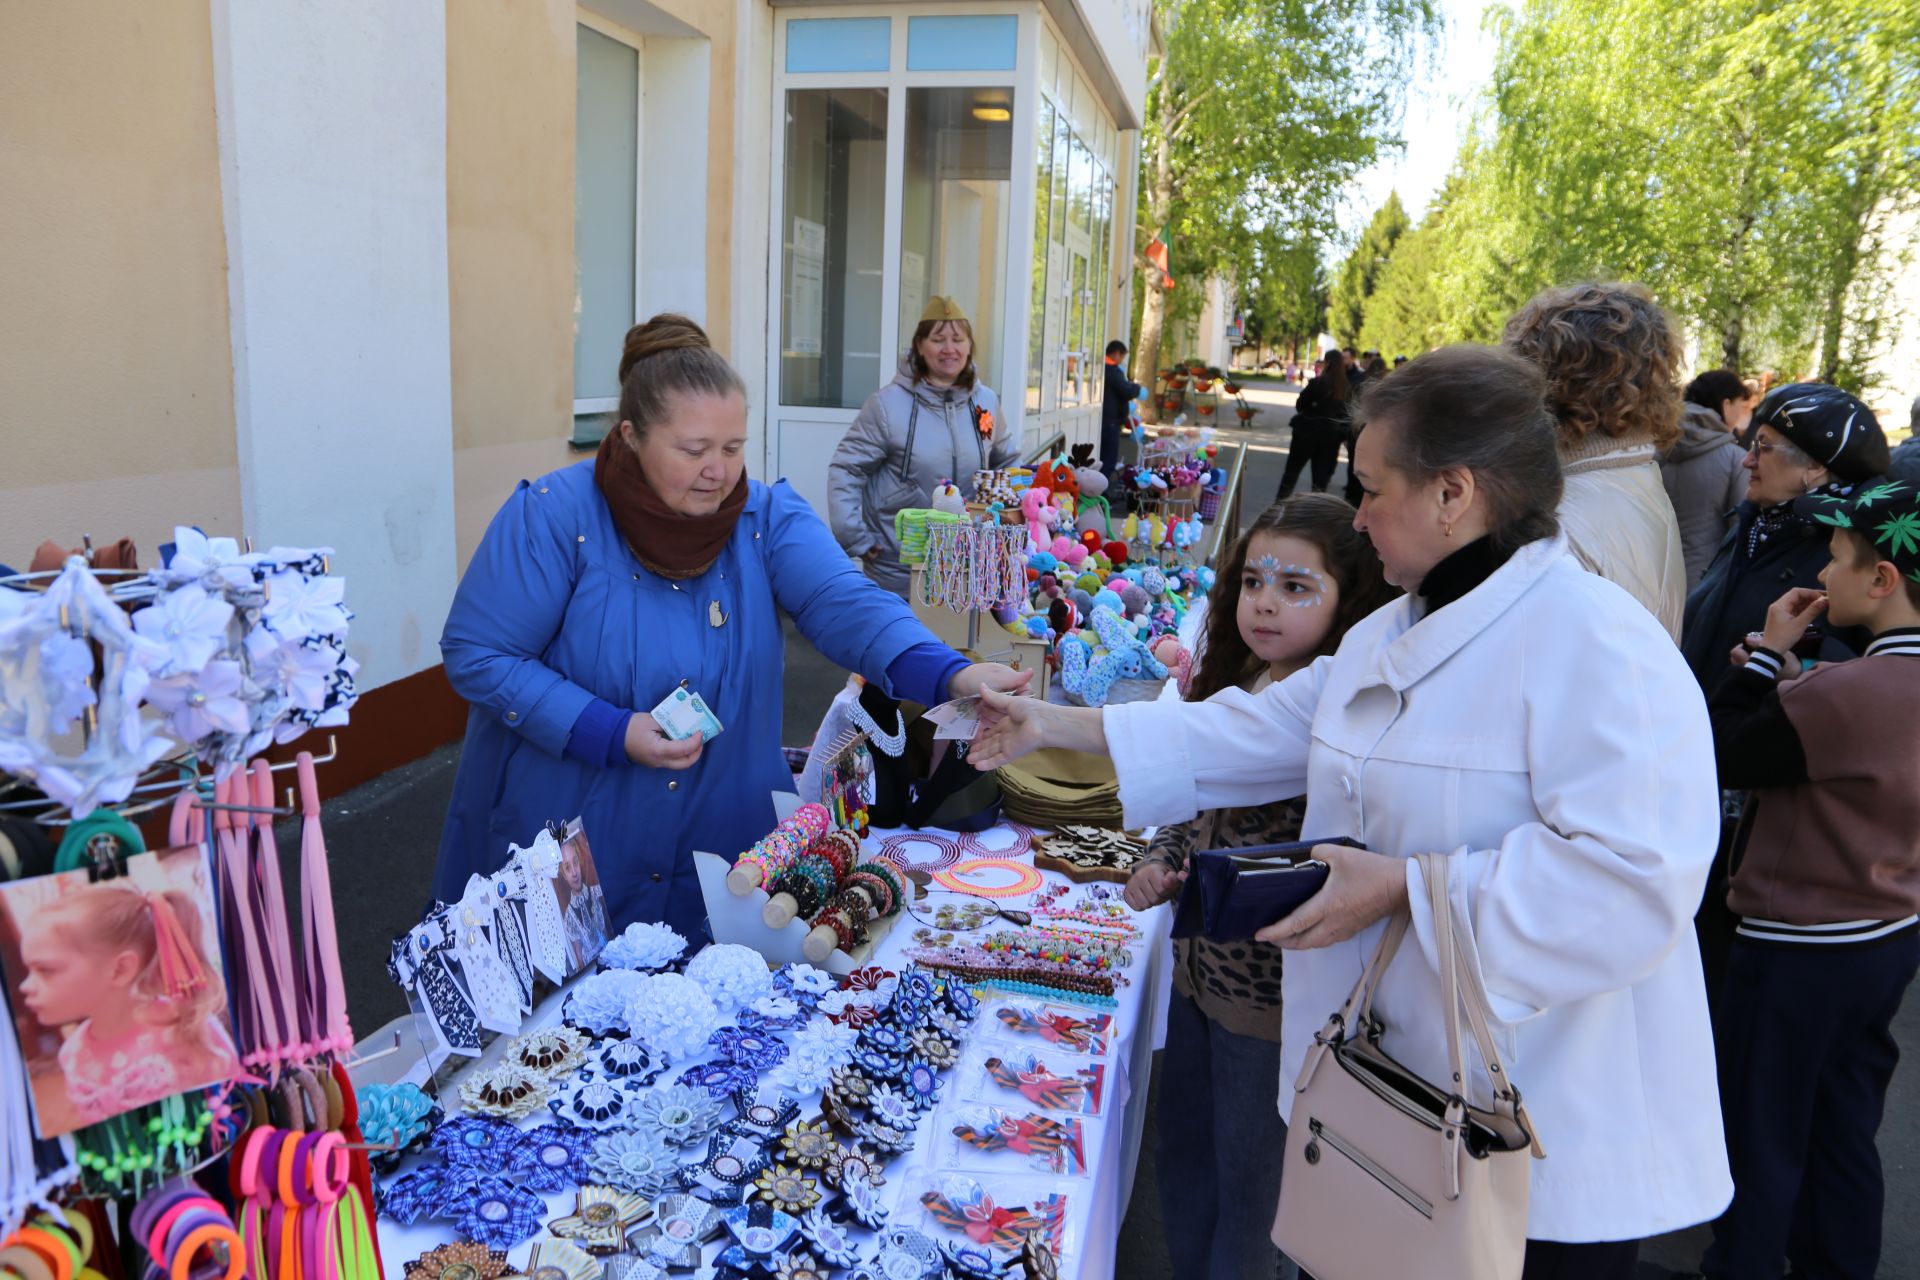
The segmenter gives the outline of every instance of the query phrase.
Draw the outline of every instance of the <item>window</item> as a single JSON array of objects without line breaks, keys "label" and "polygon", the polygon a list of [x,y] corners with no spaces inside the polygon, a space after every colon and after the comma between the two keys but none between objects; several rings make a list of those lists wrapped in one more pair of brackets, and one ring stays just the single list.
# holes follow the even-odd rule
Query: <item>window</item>
[{"label": "window", "polygon": [[882,354],[883,252],[886,193],[887,91],[880,89],[812,89],[788,91],[786,104],[785,192],[781,238],[780,404],[854,409],[892,374],[892,360]]},{"label": "window", "polygon": [[593,415],[576,423],[576,440],[597,441],[605,426],[599,415],[612,408],[619,394],[618,365],[625,335],[636,318],[637,247],[639,50],[583,25],[577,27],[576,209],[575,214],[576,282],[574,353],[575,415]]},{"label": "window", "polygon": [[1000,353],[1000,291],[1004,281],[1009,228],[1012,163],[1012,89],[909,88],[907,101],[900,274],[899,333],[903,350],[909,342],[929,297],[950,295],[971,318],[976,363],[986,384],[997,385],[994,357]]},{"label": "window", "polygon": [[1049,219],[1051,199],[1054,111],[1051,101],[1042,99],[1038,118],[1035,193],[1035,221],[1032,255],[1031,301],[1026,396],[1026,410],[1037,412],[1052,406],[1043,402],[1044,370],[1046,349],[1047,279],[1048,248],[1050,244]]},{"label": "window", "polygon": [[1042,413],[1094,403],[1100,394],[1100,359],[1109,335],[1114,186],[1111,174],[1114,133],[1097,124],[1091,132],[1077,123],[1067,104],[1069,98],[1046,95],[1040,107],[1037,135],[1033,305],[1027,396],[1028,409]]}]

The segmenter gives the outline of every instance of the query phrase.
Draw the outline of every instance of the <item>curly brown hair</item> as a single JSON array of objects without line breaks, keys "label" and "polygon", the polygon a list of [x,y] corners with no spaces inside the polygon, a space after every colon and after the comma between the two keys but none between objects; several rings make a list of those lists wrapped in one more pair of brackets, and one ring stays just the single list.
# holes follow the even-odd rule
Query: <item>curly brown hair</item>
[{"label": "curly brown hair", "polygon": [[1662,451],[1680,438],[1681,392],[1677,377],[1682,357],[1680,341],[1668,316],[1643,285],[1621,282],[1585,282],[1546,290],[1529,301],[1507,322],[1503,345],[1538,365],[1548,377],[1547,404],[1557,420],[1562,447],[1580,442],[1596,432],[1615,438],[1649,438]]}]

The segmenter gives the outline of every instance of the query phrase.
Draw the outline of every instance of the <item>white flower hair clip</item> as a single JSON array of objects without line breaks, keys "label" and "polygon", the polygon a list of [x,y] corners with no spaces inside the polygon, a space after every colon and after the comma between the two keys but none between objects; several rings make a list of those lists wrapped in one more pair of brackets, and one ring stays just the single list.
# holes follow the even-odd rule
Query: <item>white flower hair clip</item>
[{"label": "white flower hair clip", "polygon": [[[33,780],[47,796],[81,819],[99,805],[124,802],[147,767],[166,756],[176,744],[138,714],[156,669],[165,659],[166,649],[140,635],[82,560],[76,557],[54,578],[44,593],[17,600],[13,591],[0,590],[8,601],[0,611],[0,768]],[[91,644],[100,647],[98,681]],[[88,732],[80,733],[76,722],[89,718]]]}]

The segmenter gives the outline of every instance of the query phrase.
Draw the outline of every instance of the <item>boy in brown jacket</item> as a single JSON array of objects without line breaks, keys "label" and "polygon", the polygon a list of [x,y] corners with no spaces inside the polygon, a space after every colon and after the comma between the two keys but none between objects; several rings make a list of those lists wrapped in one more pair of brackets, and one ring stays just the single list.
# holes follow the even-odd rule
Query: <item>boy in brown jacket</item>
[{"label": "boy in brown jacket", "polygon": [[[1785,1258],[1799,1275],[1871,1278],[1879,1262],[1884,1189],[1875,1137],[1898,1052],[1889,1027],[1920,960],[1920,491],[1912,483],[1882,482],[1830,501],[1818,519],[1834,528],[1821,591],[1795,588],[1770,607],[1759,643],[1748,642],[1744,663],[1716,690],[1711,705],[1721,785],[1752,790],[1727,899],[1739,922],[1716,1015],[1716,1053],[1735,1195],[1702,1265],[1707,1277],[1779,1277]],[[1792,649],[1823,611],[1833,626],[1863,626],[1875,637],[1862,657],[1801,673]]]}]

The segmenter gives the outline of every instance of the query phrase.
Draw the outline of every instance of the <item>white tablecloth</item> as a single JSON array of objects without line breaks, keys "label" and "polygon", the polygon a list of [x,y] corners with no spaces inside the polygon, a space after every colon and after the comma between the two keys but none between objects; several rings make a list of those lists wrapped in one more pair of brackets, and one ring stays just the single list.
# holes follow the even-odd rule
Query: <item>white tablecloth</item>
[{"label": "white tablecloth", "polygon": [[[1119,992],[1108,1056],[1107,1100],[1100,1117],[1085,1117],[1087,1177],[1062,1182],[1068,1200],[1066,1235],[1071,1248],[1062,1273],[1100,1280],[1114,1275],[1116,1240],[1128,1206],[1145,1118],[1153,1051],[1163,1039],[1165,1007],[1171,980],[1170,908],[1161,907],[1134,918],[1141,930],[1127,975],[1131,982]],[[921,1122],[916,1148],[889,1163],[884,1190],[906,1222],[918,1221],[919,1213],[910,1196],[940,1164],[939,1150],[952,1140],[936,1119]],[[383,1216],[377,1226],[384,1260],[394,1275],[405,1263],[454,1236],[449,1223],[431,1220],[407,1227]],[[903,919],[877,948],[871,962],[896,971],[904,967],[916,921]],[[559,1022],[565,988],[549,993],[525,1022],[524,1031],[537,1030]],[[396,1070],[394,1061],[370,1063],[369,1079],[424,1078],[426,1068],[417,1061],[410,1071]],[[938,888],[917,908],[929,923],[941,903],[967,900]],[[550,1218],[572,1212],[572,1191],[546,1196]],[[494,1041],[474,1064],[488,1067],[500,1059],[507,1037]],[[458,1077],[441,1088],[450,1114],[458,1113]],[[516,1265],[525,1263],[530,1246],[524,1242],[509,1253]],[[545,1108],[524,1123],[528,1128],[552,1117]],[[997,847],[1010,841],[1006,832],[982,837]],[[956,1088],[955,1072],[948,1072],[946,1090]],[[818,1101],[817,1096],[802,1104],[803,1116]],[[1016,898],[1000,905],[1017,908],[1026,904]],[[708,1249],[708,1262],[720,1251],[718,1243]],[[990,995],[982,1019],[992,1016]],[[390,1047],[369,1041],[368,1051]],[[1049,882],[1062,879],[1052,873],[1042,873]],[[405,1167],[412,1168],[420,1158],[410,1157]]]}]

